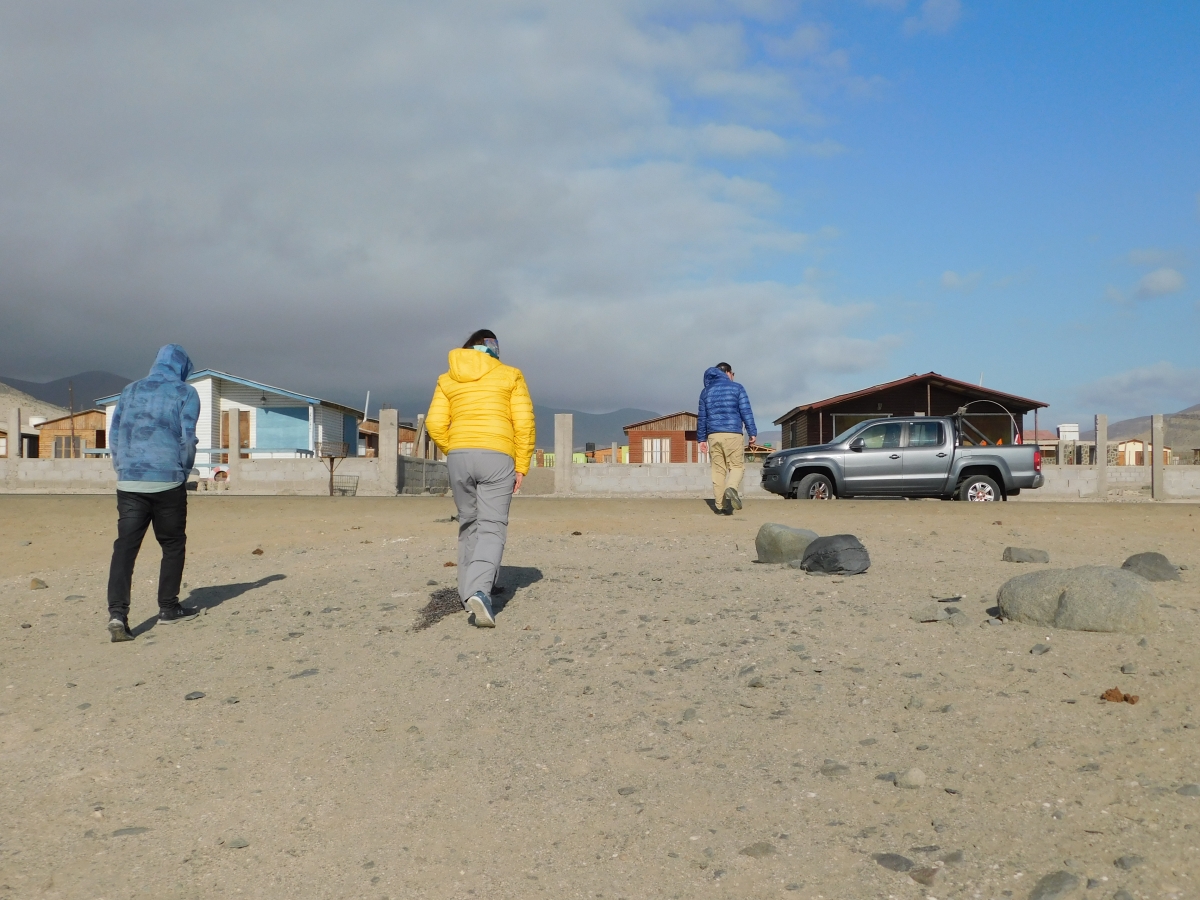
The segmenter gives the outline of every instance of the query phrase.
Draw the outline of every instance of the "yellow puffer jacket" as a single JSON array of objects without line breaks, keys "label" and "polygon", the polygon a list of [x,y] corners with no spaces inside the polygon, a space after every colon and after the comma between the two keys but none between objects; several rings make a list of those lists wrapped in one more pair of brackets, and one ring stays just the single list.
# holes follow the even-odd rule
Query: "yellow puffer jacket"
[{"label": "yellow puffer jacket", "polygon": [[535,446],[535,422],[532,402],[520,369],[505,365],[488,354],[472,349],[454,349],[449,354],[449,372],[439,377],[426,420],[427,432],[443,453],[458,449],[480,449],[497,451],[512,456],[517,473],[527,474]]}]

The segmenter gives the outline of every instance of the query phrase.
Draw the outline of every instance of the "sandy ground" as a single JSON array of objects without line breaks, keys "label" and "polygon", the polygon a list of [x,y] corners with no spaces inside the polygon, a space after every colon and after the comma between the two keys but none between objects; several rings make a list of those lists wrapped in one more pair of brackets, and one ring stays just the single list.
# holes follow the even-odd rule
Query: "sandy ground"
[{"label": "sandy ground", "polygon": [[[1200,780],[1198,506],[759,501],[732,518],[716,517],[699,501],[519,499],[514,508],[498,628],[476,631],[461,613],[413,630],[431,594],[453,583],[456,528],[450,499],[296,499],[209,497],[192,499],[186,599],[206,612],[192,623],[154,625],[157,547],[148,539],[135,584],[135,643],[109,644],[103,598],[115,516],[112,498],[2,497],[0,509],[0,898],[694,898],[1026,898],[1040,876],[1063,868],[1094,884],[1073,897],[1200,897],[1200,800],[1176,791]],[[1144,638],[981,624],[1002,581],[1029,568],[999,561],[1007,544],[1047,549],[1054,564],[1119,563],[1131,552],[1155,549],[1191,567],[1180,584],[1156,585],[1163,626]],[[753,537],[765,520],[860,536],[874,559],[868,574],[837,580],[754,562]],[[908,614],[932,597],[960,593],[970,627],[915,623]],[[878,776],[919,767],[926,785],[906,790]],[[912,872],[889,871],[874,858],[890,852],[913,861]],[[1097,699],[1112,686],[1141,696],[1136,706]]]}]

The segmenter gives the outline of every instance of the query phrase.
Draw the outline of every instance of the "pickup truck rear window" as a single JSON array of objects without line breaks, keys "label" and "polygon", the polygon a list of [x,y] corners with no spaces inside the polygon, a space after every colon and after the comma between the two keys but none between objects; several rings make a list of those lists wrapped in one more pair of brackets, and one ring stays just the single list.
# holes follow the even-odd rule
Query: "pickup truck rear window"
[{"label": "pickup truck rear window", "polygon": [[919,422],[917,423],[909,423],[909,434],[908,447],[916,447],[941,446],[944,442],[942,422]]}]

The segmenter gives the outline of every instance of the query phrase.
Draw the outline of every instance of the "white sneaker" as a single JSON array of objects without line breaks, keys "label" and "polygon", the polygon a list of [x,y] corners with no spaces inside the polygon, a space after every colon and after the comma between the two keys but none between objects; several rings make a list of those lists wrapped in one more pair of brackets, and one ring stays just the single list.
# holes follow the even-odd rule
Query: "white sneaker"
[{"label": "white sneaker", "polygon": [[731,506],[734,510],[741,510],[743,506],[741,498],[736,488],[730,487],[724,491],[724,499],[727,505]]},{"label": "white sneaker", "polygon": [[479,628],[495,628],[495,621],[489,597],[483,591],[478,591],[467,599],[466,604],[469,622]]}]

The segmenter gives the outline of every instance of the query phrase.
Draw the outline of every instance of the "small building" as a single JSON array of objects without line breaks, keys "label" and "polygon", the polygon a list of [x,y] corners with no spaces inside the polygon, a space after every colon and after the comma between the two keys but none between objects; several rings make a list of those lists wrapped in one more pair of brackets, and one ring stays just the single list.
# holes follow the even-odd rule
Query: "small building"
[{"label": "small building", "polygon": [[697,443],[698,414],[684,411],[631,424],[622,428],[628,439],[628,462],[633,464],[648,463],[680,463],[700,461]]},{"label": "small building", "polygon": [[1014,443],[1024,432],[1023,418],[1028,413],[1033,411],[1035,431],[1037,410],[1049,404],[949,378],[933,371],[795,407],[774,422],[782,427],[782,449],[826,443],[849,428],[869,419],[896,416],[950,416],[966,405],[968,410],[964,417],[968,439],[978,443]]},{"label": "small building", "polygon": [[90,455],[87,451],[106,449],[107,428],[106,415],[104,409],[92,409],[45,421],[38,428],[38,456],[43,459],[80,458]]},{"label": "small building", "polygon": [[[378,445],[379,423],[378,418],[369,418],[359,423],[359,444],[358,455],[370,458],[378,457]],[[398,425],[398,454],[404,456],[412,456],[416,439],[416,429],[412,422],[406,422],[400,421]]]},{"label": "small building", "polygon": [[[187,381],[199,392],[200,414],[196,429],[198,442],[196,467],[202,478],[211,477],[215,468],[228,461],[230,415],[237,415],[242,459],[316,456],[318,449],[334,449],[347,456],[357,456],[359,446],[359,423],[364,415],[356,409],[214,370],[206,369],[191,374]],[[106,430],[111,433],[111,423],[119,398],[118,394],[95,401],[106,411]]]}]

